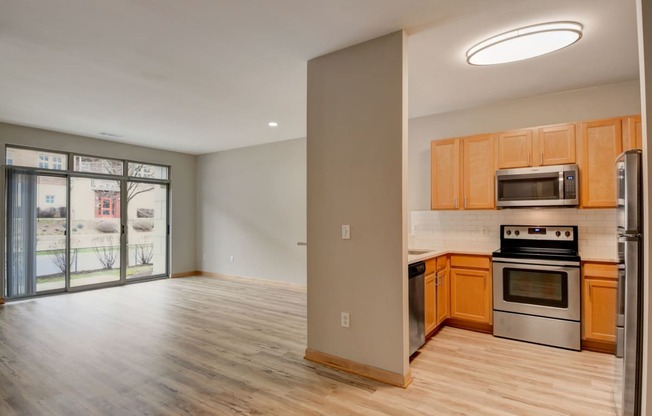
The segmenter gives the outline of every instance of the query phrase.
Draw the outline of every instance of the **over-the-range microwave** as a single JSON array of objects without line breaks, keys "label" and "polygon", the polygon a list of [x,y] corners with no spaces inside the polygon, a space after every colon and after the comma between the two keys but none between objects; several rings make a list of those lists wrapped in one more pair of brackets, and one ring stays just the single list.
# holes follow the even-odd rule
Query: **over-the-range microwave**
[{"label": "over-the-range microwave", "polygon": [[578,186],[579,182],[578,173],[578,166],[574,164],[508,169],[500,169],[496,171],[496,208],[521,207],[549,207],[553,206],[568,207],[577,206],[579,193]]}]

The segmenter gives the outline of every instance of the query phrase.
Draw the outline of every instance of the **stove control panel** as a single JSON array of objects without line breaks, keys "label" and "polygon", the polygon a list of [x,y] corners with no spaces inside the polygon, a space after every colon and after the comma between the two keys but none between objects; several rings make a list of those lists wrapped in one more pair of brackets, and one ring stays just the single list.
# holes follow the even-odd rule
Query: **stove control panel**
[{"label": "stove control panel", "polygon": [[572,241],[576,238],[573,227],[563,226],[505,226],[503,232],[503,239],[520,240],[547,240]]}]

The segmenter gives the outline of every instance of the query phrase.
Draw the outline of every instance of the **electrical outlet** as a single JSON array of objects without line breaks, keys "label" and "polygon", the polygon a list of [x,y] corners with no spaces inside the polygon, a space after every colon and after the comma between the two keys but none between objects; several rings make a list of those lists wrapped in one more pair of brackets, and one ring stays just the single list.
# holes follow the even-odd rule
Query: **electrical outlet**
[{"label": "electrical outlet", "polygon": [[486,236],[488,234],[488,230],[487,227],[482,227],[481,230],[481,235]]},{"label": "electrical outlet", "polygon": [[350,229],[350,225],[342,225],[341,228],[341,238],[345,240],[347,240],[351,238]]},{"label": "electrical outlet", "polygon": [[341,326],[347,328],[351,327],[350,326],[350,314],[347,312],[342,312],[341,315]]},{"label": "electrical outlet", "polygon": [[231,255],[230,258],[230,262],[234,262],[234,255]]}]

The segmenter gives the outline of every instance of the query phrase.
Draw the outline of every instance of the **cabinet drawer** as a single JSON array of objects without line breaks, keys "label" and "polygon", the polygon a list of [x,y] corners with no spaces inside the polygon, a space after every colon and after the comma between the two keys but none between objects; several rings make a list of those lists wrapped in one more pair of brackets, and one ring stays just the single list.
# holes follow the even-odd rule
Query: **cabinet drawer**
[{"label": "cabinet drawer", "polygon": [[427,275],[434,273],[436,270],[436,260],[437,259],[433,258],[425,261],[426,270],[425,273]]},{"label": "cabinet drawer", "polygon": [[489,257],[485,256],[459,255],[451,255],[451,267],[468,268],[475,268],[489,270],[491,261]]},{"label": "cabinet drawer", "polygon": [[584,277],[589,279],[593,278],[606,279],[610,279],[617,280],[618,274],[618,268],[616,264],[602,263],[585,263],[583,266]]},{"label": "cabinet drawer", "polygon": [[440,256],[436,258],[436,269],[438,272],[444,270],[448,265],[448,257],[447,255],[445,256]]}]

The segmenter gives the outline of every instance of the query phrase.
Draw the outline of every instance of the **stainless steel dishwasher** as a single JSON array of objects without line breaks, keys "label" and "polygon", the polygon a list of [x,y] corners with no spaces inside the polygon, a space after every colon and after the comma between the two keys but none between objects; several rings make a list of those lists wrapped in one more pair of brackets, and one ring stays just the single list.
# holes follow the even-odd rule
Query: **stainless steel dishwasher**
[{"label": "stainless steel dishwasher", "polygon": [[414,354],[425,342],[425,325],[424,320],[425,316],[424,305],[424,288],[425,262],[421,261],[409,265],[408,269],[409,303],[409,345],[410,355]]}]

